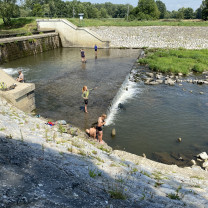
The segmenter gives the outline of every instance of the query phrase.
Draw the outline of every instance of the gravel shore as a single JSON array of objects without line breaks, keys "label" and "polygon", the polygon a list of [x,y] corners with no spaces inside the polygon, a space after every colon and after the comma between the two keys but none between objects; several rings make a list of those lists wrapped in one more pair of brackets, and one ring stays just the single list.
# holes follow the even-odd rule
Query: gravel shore
[{"label": "gravel shore", "polygon": [[164,207],[175,208],[187,207],[192,208],[200,207],[203,208],[208,207],[208,173],[197,166],[190,168],[180,168],[175,165],[167,165],[152,161],[145,158],[121,151],[114,151],[106,145],[101,145],[96,141],[88,137],[81,131],[77,128],[69,126],[69,133],[60,133],[60,129],[57,125],[53,126],[46,125],[47,121],[42,118],[37,118],[21,111],[12,106],[4,99],[0,98],[0,166],[1,170],[0,179],[0,208],[11,207],[34,207],[38,208],[47,207],[61,208],[66,207],[74,208],[78,207],[121,208],[128,207],[135,208],[142,207],[160,208]]},{"label": "gravel shore", "polygon": [[111,47],[121,47],[140,48],[145,47],[156,48],[160,47],[161,48],[178,48],[180,47],[188,49],[208,49],[208,27],[187,27],[165,26],[152,26],[130,27],[116,27],[112,26],[112,27],[101,26],[99,27],[91,27],[89,28],[95,32],[104,39],[111,40]]}]

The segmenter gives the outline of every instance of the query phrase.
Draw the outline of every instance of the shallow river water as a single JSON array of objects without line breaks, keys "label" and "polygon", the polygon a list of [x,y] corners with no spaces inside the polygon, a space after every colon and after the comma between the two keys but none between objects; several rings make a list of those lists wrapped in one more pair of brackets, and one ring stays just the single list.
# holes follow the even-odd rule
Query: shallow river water
[{"label": "shallow river water", "polygon": [[[207,151],[208,147],[208,130],[207,126],[208,120],[208,87],[204,85],[200,85],[184,83],[182,86],[168,86],[164,85],[150,86],[144,85],[142,82],[136,83],[128,81],[128,74],[140,53],[140,50],[123,50],[119,49],[103,50],[99,50],[97,59],[94,55],[94,51],[90,49],[86,50],[87,64],[81,64],[79,49],[69,49],[65,48],[56,50],[10,62],[1,67],[7,72],[15,77],[19,69],[22,69],[28,82],[34,82],[36,85],[36,104],[38,112],[43,116],[56,120],[63,119],[83,129],[88,128],[92,123],[96,122],[99,115],[106,112],[114,97],[113,105],[108,113],[107,125],[104,128],[104,140],[111,146],[116,149],[122,149],[140,155],[145,153],[148,158],[168,163],[175,163],[168,158],[171,153],[176,162],[180,156],[189,159],[202,151]],[[90,93],[88,106],[89,114],[84,114],[83,109],[84,105],[81,96],[81,89],[84,84],[91,88],[98,87]],[[112,128],[116,129],[116,136],[112,138],[111,133]],[[119,102],[124,105],[124,109],[118,109]],[[182,142],[178,143],[176,139],[182,137]],[[200,94],[203,90],[204,94]]]}]

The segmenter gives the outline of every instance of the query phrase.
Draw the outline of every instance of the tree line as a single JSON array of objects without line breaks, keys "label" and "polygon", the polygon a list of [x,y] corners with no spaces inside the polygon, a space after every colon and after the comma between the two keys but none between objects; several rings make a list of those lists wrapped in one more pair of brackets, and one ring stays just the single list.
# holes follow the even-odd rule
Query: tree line
[{"label": "tree line", "polygon": [[2,18],[5,25],[11,25],[11,18],[24,17],[48,17],[52,18],[57,17],[62,17],[67,18],[78,17],[80,13],[84,13],[84,18],[124,18],[130,21],[133,20],[147,20],[166,19],[170,18],[181,19],[201,19],[208,20],[208,0],[203,0],[201,6],[195,11],[191,8],[181,8],[177,11],[168,11],[165,4],[159,0],[139,0],[136,8],[129,4],[115,4],[108,2],[101,4],[93,4],[89,2],[81,2],[77,0],[68,1],[58,0],[25,0],[21,1],[21,4],[17,4],[17,0],[0,0],[0,17]]}]

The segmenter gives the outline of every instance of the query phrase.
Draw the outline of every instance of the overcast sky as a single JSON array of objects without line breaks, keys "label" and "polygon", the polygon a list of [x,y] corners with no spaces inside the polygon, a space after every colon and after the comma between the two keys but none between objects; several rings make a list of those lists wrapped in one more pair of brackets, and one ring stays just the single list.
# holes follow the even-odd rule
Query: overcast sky
[{"label": "overcast sky", "polygon": [[[178,10],[179,8],[186,7],[184,8],[190,7],[194,9],[195,10],[201,6],[202,0],[160,0],[164,3],[165,3],[167,10],[171,11],[174,10]],[[79,1],[83,2],[100,3],[111,2],[115,4],[126,4],[128,3],[134,5],[132,6],[136,6],[138,4],[138,0],[81,0]]]}]

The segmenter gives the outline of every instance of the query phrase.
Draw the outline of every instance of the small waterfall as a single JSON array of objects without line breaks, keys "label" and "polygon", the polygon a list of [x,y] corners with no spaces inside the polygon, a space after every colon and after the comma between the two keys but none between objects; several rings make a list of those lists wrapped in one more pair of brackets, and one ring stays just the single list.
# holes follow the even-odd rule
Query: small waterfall
[{"label": "small waterfall", "polygon": [[4,69],[0,68],[8,74],[12,76],[13,75],[18,74],[18,71],[22,69],[18,68],[8,68]]},{"label": "small waterfall", "polygon": [[126,103],[129,99],[131,99],[137,94],[141,92],[141,89],[137,88],[138,84],[132,81],[131,80],[131,76],[132,78],[134,73],[135,73],[133,69],[130,74],[128,74],[119,90],[113,100],[111,105],[108,109],[107,113],[106,126],[113,124],[117,114],[118,114],[119,109],[118,106],[120,103],[122,104]]}]

